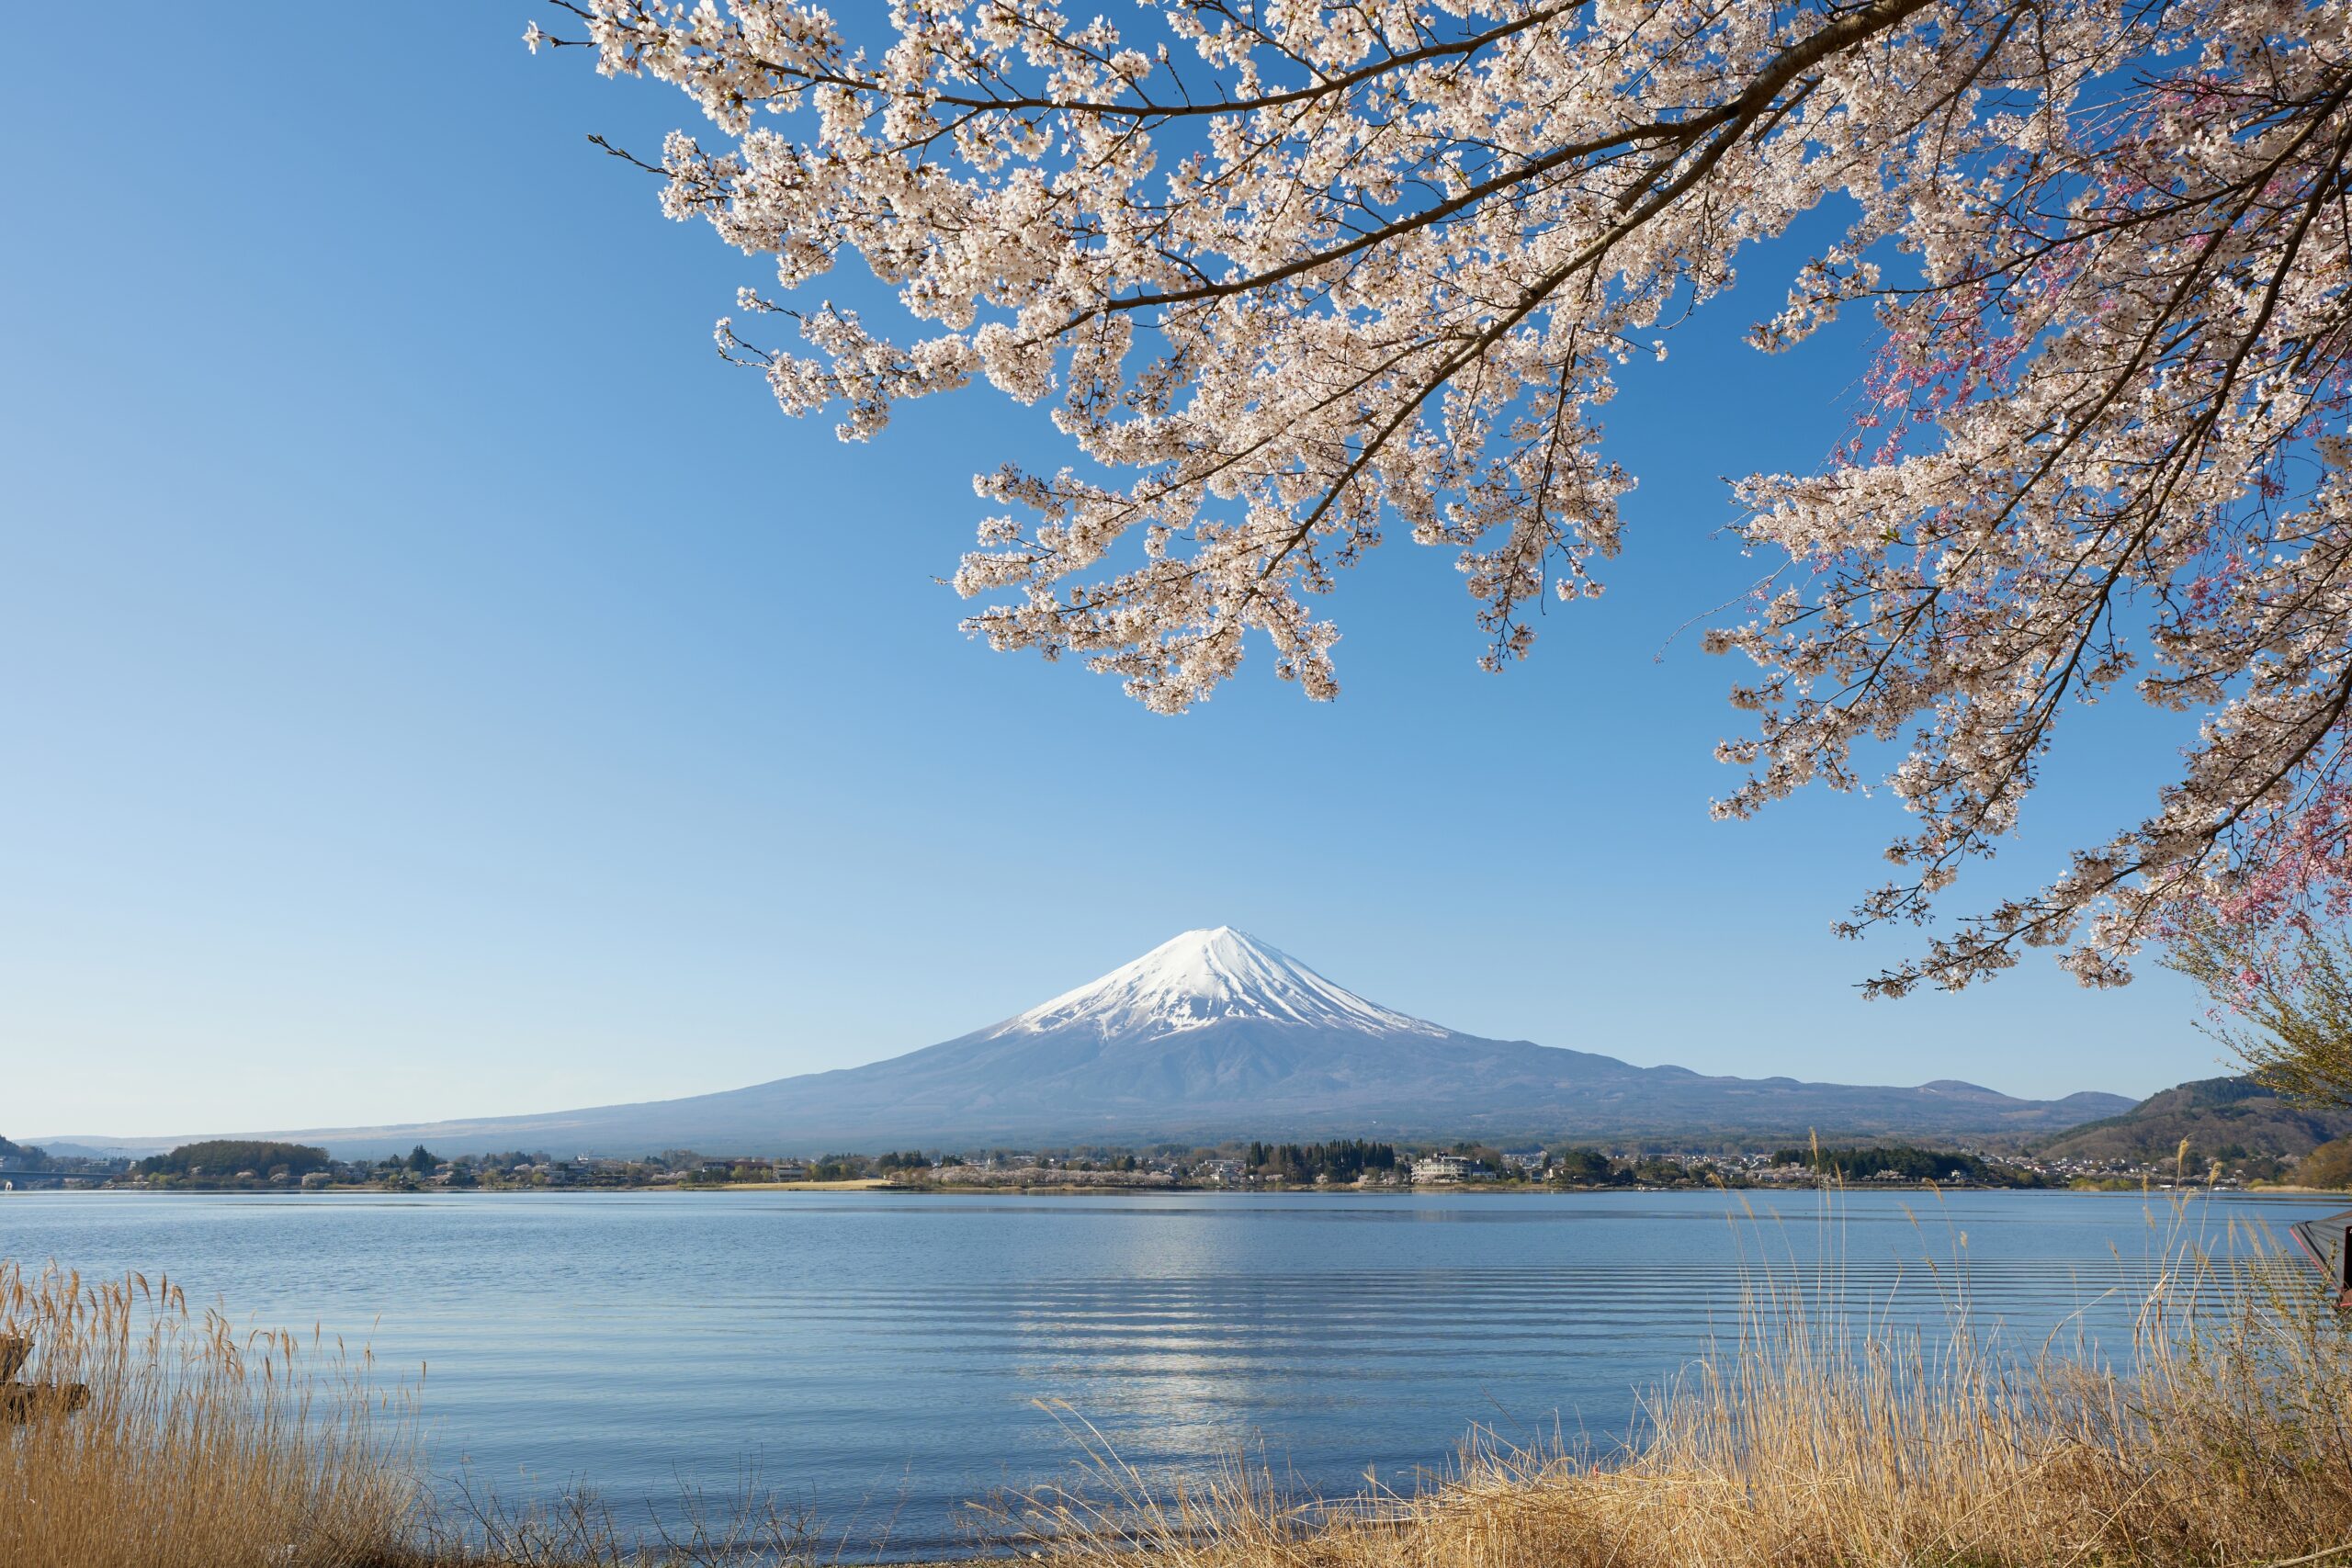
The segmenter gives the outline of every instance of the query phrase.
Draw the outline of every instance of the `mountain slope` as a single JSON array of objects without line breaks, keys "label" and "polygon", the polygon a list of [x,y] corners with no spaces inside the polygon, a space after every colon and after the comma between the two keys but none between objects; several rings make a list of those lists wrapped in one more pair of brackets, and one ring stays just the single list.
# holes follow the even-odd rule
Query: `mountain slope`
[{"label": "mountain slope", "polygon": [[2050,1156],[2159,1163],[2173,1160],[2183,1138],[2190,1142],[2192,1165],[2215,1158],[2233,1164],[2248,1159],[2300,1157],[2322,1144],[2352,1134],[2352,1111],[2321,1110],[2288,1101],[2245,1077],[2226,1077],[2188,1082],[2160,1092],[2121,1114],[2084,1123],[2041,1145],[2039,1152]]},{"label": "mountain slope", "polygon": [[1617,1138],[1733,1132],[1799,1136],[1814,1129],[1841,1136],[2030,1133],[2061,1128],[2127,1108],[2120,1097],[2086,1093],[2050,1102],[2020,1100],[1953,1080],[1905,1089],[1706,1077],[1675,1066],[1638,1067],[1607,1055],[1466,1035],[1373,1003],[1247,935],[1224,927],[1184,933],[1121,968],[1014,1017],[941,1044],[856,1068],[795,1077],[719,1094],[549,1114],[288,1134],[351,1154],[405,1149],[420,1139],[443,1153],[518,1146],[619,1154],[671,1146],[742,1154],[905,1145],[1118,1143],[1343,1134],[1403,1138],[1482,1134]]}]

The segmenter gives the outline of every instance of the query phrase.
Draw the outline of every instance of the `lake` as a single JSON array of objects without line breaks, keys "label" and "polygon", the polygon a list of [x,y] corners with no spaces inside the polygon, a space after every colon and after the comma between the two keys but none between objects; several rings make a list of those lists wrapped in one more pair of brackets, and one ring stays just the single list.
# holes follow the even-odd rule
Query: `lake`
[{"label": "lake", "polygon": [[423,1392],[435,1468],[520,1499],[591,1483],[619,1508],[675,1496],[681,1480],[730,1493],[747,1464],[858,1554],[938,1555],[967,1545],[960,1505],[991,1492],[1069,1477],[1079,1450],[1044,1403],[1063,1402],[1147,1472],[1201,1474],[1245,1448],[1300,1486],[1337,1494],[1441,1470],[1475,1427],[1516,1444],[1559,1436],[1604,1449],[1627,1430],[1638,1393],[1736,1329],[1742,1281],[1762,1262],[1807,1269],[1840,1261],[1847,1303],[1906,1324],[1939,1325],[1958,1288],[2010,1347],[2031,1350],[2052,1335],[2127,1348],[2133,1288],[2176,1222],[2219,1244],[2232,1226],[2283,1227],[2341,1204],[2191,1197],[2179,1211],[2136,1195],[1860,1192],[1837,1201],[1804,1193],[978,1196],[792,1192],[401,1196],[0,1195],[0,1256],[35,1266],[51,1258],[92,1275],[169,1272],[197,1306],[219,1299],[238,1321],[326,1329],[370,1342],[390,1371],[429,1368]]}]

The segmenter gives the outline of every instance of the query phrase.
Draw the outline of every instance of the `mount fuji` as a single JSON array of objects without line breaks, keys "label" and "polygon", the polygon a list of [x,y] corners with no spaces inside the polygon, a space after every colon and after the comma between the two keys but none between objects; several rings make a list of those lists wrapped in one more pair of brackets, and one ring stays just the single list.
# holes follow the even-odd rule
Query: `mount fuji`
[{"label": "mount fuji", "polygon": [[1406,1139],[1464,1135],[1615,1138],[1724,1134],[1861,1136],[2051,1132],[2128,1110],[2132,1100],[2097,1092],[2037,1102],[1950,1080],[1901,1089],[1705,1076],[1675,1066],[1640,1067],[1604,1055],[1471,1036],[1385,1008],[1337,985],[1285,953],[1227,926],[1184,932],[1111,973],[1007,1020],[945,1043],[879,1062],[691,1098],[537,1115],[281,1134],[349,1156],[402,1150],[422,1140],[441,1153],[525,1147],[617,1155],[674,1146],[744,1155],[923,1145],[1125,1144],[1243,1136],[1358,1135]]}]

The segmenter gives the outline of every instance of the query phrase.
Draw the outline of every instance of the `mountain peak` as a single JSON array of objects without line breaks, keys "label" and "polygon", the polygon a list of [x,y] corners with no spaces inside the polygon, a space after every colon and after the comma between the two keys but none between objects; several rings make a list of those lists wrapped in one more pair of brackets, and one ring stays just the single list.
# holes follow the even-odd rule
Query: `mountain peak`
[{"label": "mountain peak", "polygon": [[[458,1122],[277,1133],[271,1136],[373,1156],[424,1145],[448,1153],[541,1146],[617,1154],[685,1146],[757,1154],[818,1149],[1209,1141],[1236,1136],[1409,1138],[1731,1136],[1801,1141],[1807,1127],[1838,1138],[1968,1134],[2074,1127],[2130,1102],[2086,1093],[2056,1103],[2018,1100],[1953,1082],[1909,1089],[1708,1077],[1674,1067],[1639,1067],[1607,1055],[1467,1035],[1373,1004],[1245,932],[1223,926],[1186,931],[1105,976],[990,1028],[878,1062],[674,1100]],[[2228,1088],[2191,1085],[2175,1095]]]},{"label": "mountain peak", "polygon": [[985,1032],[990,1037],[1080,1029],[1103,1035],[1153,1038],[1235,1021],[1378,1033],[1406,1032],[1441,1038],[1451,1032],[1439,1026],[1380,1007],[1323,977],[1281,951],[1228,925],[1185,931],[1094,981],[1055,998]]}]

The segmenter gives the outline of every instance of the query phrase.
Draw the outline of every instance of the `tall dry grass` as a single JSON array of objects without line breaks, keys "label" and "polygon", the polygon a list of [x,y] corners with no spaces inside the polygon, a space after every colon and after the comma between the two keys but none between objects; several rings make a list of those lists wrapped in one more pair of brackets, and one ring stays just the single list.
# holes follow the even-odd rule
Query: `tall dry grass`
[{"label": "tall dry grass", "polygon": [[755,1476],[718,1497],[686,1485],[670,1510],[634,1526],[586,1490],[525,1506],[469,1489],[435,1498],[425,1476],[413,1390],[383,1386],[368,1354],[322,1336],[236,1328],[219,1310],[192,1311],[180,1287],[141,1276],[93,1283],[51,1268],[35,1275],[0,1260],[0,1568],[733,1568],[810,1561],[808,1521],[757,1488]]},{"label": "tall dry grass", "polygon": [[403,1555],[418,1499],[411,1404],[398,1394],[376,1392],[366,1354],[347,1355],[337,1343],[277,1332],[240,1332],[217,1312],[192,1313],[177,1286],[140,1277],[93,1283],[53,1269],[35,1275],[0,1262],[0,1338],[29,1339],[32,1353],[17,1380],[51,1389],[81,1383],[89,1396],[78,1410],[52,1393],[22,1400],[21,1420],[0,1419],[0,1563],[11,1568],[374,1568]]},{"label": "tall dry grass", "polygon": [[2221,1256],[2176,1233],[2156,1260],[2127,1348],[2103,1360],[2076,1345],[2013,1356],[1976,1323],[1962,1282],[1952,1282],[1949,1323],[1932,1333],[1901,1331],[1848,1301],[1836,1271],[1787,1267],[1752,1273],[1736,1339],[1647,1399],[1638,1438],[1600,1462],[1560,1451],[1473,1448],[1446,1482],[1412,1495],[1375,1495],[1340,1507],[1283,1498],[1263,1471],[1236,1464],[1204,1485],[1163,1487],[1125,1464],[1072,1416],[1091,1456],[1089,1484],[1016,1498],[999,1512],[1000,1540],[1067,1565],[1143,1552],[1166,1568],[2193,1568],[2352,1561],[2352,1337],[2303,1274],[2258,1245]]},{"label": "tall dry grass", "polygon": [[[553,1497],[517,1504],[461,1483],[454,1495],[421,1517],[412,1546],[415,1568],[811,1568],[825,1554],[808,1510],[786,1505],[760,1483],[756,1467],[741,1473],[735,1486],[717,1496],[693,1483],[682,1484],[669,1509],[649,1512],[633,1525],[592,1488],[570,1488]],[[848,1554],[837,1548],[827,1560],[840,1563]]]}]

